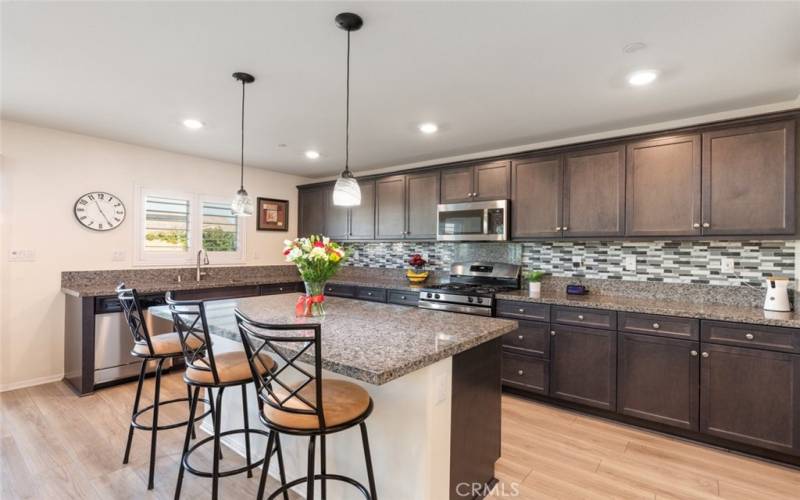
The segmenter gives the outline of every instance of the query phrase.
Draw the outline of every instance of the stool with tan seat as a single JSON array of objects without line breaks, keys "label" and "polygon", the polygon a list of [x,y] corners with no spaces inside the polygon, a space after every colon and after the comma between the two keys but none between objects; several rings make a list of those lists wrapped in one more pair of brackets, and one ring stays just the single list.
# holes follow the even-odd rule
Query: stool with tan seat
[{"label": "stool with tan seat", "polygon": [[[306,483],[306,500],[313,500],[315,481],[320,481],[321,497],[325,500],[327,492],[326,481],[333,480],[350,484],[360,491],[366,499],[375,500],[377,496],[365,420],[372,413],[373,403],[367,391],[358,385],[347,381],[322,379],[321,324],[289,324],[271,325],[250,320],[237,309],[235,313],[240,334],[256,385],[261,420],[271,431],[267,447],[257,498],[263,498],[272,449],[280,444],[280,434],[308,436],[307,476],[288,482],[281,476],[282,486],[268,496],[271,500],[282,493],[286,499],[286,491],[297,485]],[[329,474],[326,469],[326,435],[343,431],[356,426],[360,428],[369,488],[352,478],[337,474]],[[267,371],[260,368],[259,360],[265,350],[270,350],[285,363],[279,368]],[[320,473],[315,475],[315,447],[317,436],[320,440]],[[291,373],[299,374],[300,381],[288,380]],[[302,365],[301,361],[313,366],[313,373]]]},{"label": "stool with tan seat", "polygon": [[[212,499],[217,500],[219,478],[247,472],[247,477],[252,477],[252,470],[265,462],[264,458],[252,463],[250,438],[252,434],[261,435],[272,440],[274,433],[259,429],[250,429],[249,422],[246,386],[254,381],[251,368],[245,351],[238,351],[214,353],[203,301],[174,301],[170,293],[166,293],[166,300],[172,314],[179,341],[183,348],[187,368],[183,379],[193,393],[192,406],[190,410],[190,420],[195,415],[197,398],[200,389],[216,389],[216,404],[212,405],[214,420],[214,434],[200,440],[190,447],[191,432],[187,429],[180,466],[175,495],[176,500],[180,497],[184,470],[195,475],[212,479]],[[222,399],[225,388],[241,386],[244,428],[221,431]],[[246,466],[220,472],[221,448],[221,438],[232,434],[245,434]],[[212,471],[199,471],[188,464],[191,454],[205,444],[213,441]],[[257,360],[261,376],[275,368],[276,364],[270,356],[263,354]],[[274,446],[271,453],[277,453],[282,479],[284,474],[281,446]]]},{"label": "stool with tan seat", "polygon": [[[179,335],[175,332],[151,336],[144,318],[137,291],[127,287],[122,283],[115,289],[135,344],[130,354],[142,359],[142,363],[133,408],[123,463],[128,463],[135,429],[151,431],[150,460],[148,478],[148,489],[154,488],[154,470],[156,458],[157,434],[159,430],[166,430],[186,426],[194,438],[194,426],[188,424],[204,417],[209,414],[211,410],[199,416],[175,423],[159,425],[159,410],[161,406],[185,401],[191,409],[192,403],[192,392],[187,388],[188,397],[160,401],[160,388],[163,365],[166,360],[182,356],[183,352]],[[156,361],[154,403],[141,409],[139,407],[147,366],[150,361]],[[137,421],[144,414],[152,411],[152,421],[150,425],[141,424]],[[199,347],[198,343],[193,342],[194,346]]]}]

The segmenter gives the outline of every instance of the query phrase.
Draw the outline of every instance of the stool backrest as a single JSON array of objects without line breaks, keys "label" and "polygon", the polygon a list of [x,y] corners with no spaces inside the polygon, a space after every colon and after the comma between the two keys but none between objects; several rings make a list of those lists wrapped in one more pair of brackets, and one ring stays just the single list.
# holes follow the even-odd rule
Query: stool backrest
[{"label": "stool backrest", "polygon": [[177,301],[172,298],[172,292],[166,292],[166,300],[173,318],[174,328],[178,335],[184,355],[187,368],[211,373],[215,385],[221,384],[215,361],[205,308],[203,301]]},{"label": "stool backrest", "polygon": [[137,291],[133,288],[127,288],[124,283],[120,283],[115,290],[123,311],[135,344],[146,345],[150,356],[154,356],[154,351],[145,319],[143,315],[144,310],[142,309]]},{"label": "stool backrest", "polygon": [[[248,318],[237,308],[235,312],[236,319],[242,341],[255,382],[259,401],[259,406],[263,411],[263,404],[288,413],[318,416],[320,429],[325,429],[322,389],[321,340],[321,326],[317,324],[288,325],[286,324],[274,325],[257,322]],[[265,369],[259,355],[265,353],[265,348],[278,356],[285,364],[271,371]],[[312,356],[313,374],[299,364],[299,359],[304,356]],[[288,380],[286,370],[291,368],[302,375],[300,383]],[[313,399],[304,396],[301,391],[310,384],[314,386]]]}]

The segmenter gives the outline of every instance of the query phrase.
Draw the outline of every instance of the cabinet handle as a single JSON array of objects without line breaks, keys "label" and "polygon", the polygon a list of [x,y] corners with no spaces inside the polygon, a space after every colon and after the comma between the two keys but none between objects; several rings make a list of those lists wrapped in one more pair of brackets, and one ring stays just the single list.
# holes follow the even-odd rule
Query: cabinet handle
[{"label": "cabinet handle", "polygon": [[710,223],[706,222],[702,224],[702,227],[705,228],[709,228],[711,227]]},{"label": "cabinet handle", "polygon": [[557,232],[562,230],[562,228],[557,226],[555,229],[556,232],[557,230]]},{"label": "cabinet handle", "polygon": [[709,353],[707,352],[702,352],[702,356],[703,358],[707,358],[709,357]]},{"label": "cabinet handle", "polygon": [[657,323],[653,323],[652,327],[654,328],[652,329],[658,329],[660,328],[660,324],[656,322]]},{"label": "cabinet handle", "polygon": [[524,371],[520,369],[517,373],[521,376],[524,375]]},{"label": "cabinet handle", "polygon": [[566,226],[565,226],[561,229],[564,231],[568,231],[568,227]]},{"label": "cabinet handle", "polygon": [[550,334],[551,336],[555,336],[556,335],[556,331],[552,330],[551,329]]},{"label": "cabinet handle", "polygon": [[524,335],[518,335],[518,339],[521,340],[525,339],[524,338]]},{"label": "cabinet handle", "polygon": [[754,335],[751,333],[747,333],[745,336],[746,339],[748,340],[752,340],[754,339]]},{"label": "cabinet handle", "polygon": [[699,353],[695,350],[691,350],[690,353],[691,356],[696,357],[698,354]]},{"label": "cabinet handle", "polygon": [[699,228],[701,227],[700,223],[694,223],[693,226],[693,228]]},{"label": "cabinet handle", "polygon": [[584,320],[584,315],[580,314],[578,316],[579,321],[580,320]]}]

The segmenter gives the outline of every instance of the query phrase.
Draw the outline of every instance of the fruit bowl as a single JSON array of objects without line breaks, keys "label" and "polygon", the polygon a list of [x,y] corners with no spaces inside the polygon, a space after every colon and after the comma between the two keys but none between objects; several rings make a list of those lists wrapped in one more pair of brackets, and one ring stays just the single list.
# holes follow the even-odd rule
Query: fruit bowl
[{"label": "fruit bowl", "polygon": [[409,269],[406,273],[407,278],[410,282],[415,283],[419,283],[423,282],[427,279],[429,275],[428,271],[417,272],[413,270]]}]

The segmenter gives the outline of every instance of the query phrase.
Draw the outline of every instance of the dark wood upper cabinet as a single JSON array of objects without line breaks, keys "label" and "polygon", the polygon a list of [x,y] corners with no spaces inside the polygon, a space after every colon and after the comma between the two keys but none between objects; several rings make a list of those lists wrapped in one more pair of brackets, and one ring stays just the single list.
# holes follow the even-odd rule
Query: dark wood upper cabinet
[{"label": "dark wood upper cabinet", "polygon": [[564,189],[562,230],[564,237],[610,236],[620,236],[624,235],[625,205],[625,147],[621,145],[610,147],[569,153],[565,155],[564,166]]},{"label": "dark wood upper cabinet", "polygon": [[703,195],[703,235],[791,234],[795,233],[795,120],[703,133],[702,191]]},{"label": "dark wood upper cabinet", "polygon": [[405,236],[406,228],[405,216],[406,198],[406,178],[402,175],[398,175],[376,180],[376,223],[375,236],[379,239],[401,239]]},{"label": "dark wood upper cabinet", "polygon": [[325,234],[325,198],[324,193],[329,191],[324,188],[313,188],[311,189],[301,189],[298,194],[298,202],[299,206],[298,215],[298,236],[305,237],[314,234]]},{"label": "dark wood upper cabinet", "polygon": [[474,186],[474,166],[444,169],[441,173],[441,203],[445,204],[450,203],[455,203],[468,202],[473,200]]},{"label": "dark wood upper cabinet", "polygon": [[710,344],[704,344],[701,361],[700,430],[705,433],[734,441],[800,456],[800,355]]},{"label": "dark wood upper cabinet", "polygon": [[617,332],[590,328],[552,325],[551,348],[550,396],[611,411],[616,409],[616,384]]},{"label": "dark wood upper cabinet", "polygon": [[563,166],[563,158],[561,155],[517,160],[512,161],[512,185],[511,208],[512,214],[511,225],[513,238],[535,238],[560,237],[562,224]]},{"label": "dark wood upper cabinet", "polygon": [[505,199],[509,199],[510,187],[510,161],[498,161],[475,166],[474,175],[474,192],[473,201],[481,201]]},{"label": "dark wood upper cabinet", "polygon": [[337,206],[333,204],[333,186],[329,186],[322,190],[322,194],[325,206],[324,215],[324,234],[334,240],[343,240],[348,238],[349,234],[349,210],[345,207]]},{"label": "dark wood upper cabinet", "polygon": [[629,144],[627,149],[626,236],[693,236],[701,234],[701,142],[699,134],[655,139]]},{"label": "dark wood upper cabinet", "polygon": [[699,427],[699,409],[700,343],[638,334],[618,333],[618,412],[623,414],[680,428],[698,431]]},{"label": "dark wood upper cabinet", "polygon": [[437,230],[437,206],[439,202],[440,184],[440,171],[429,171],[416,174],[410,174],[406,176],[406,190],[407,218],[406,239],[435,239]]},{"label": "dark wood upper cabinet", "polygon": [[349,239],[359,240],[374,239],[375,235],[375,181],[359,181],[361,192],[361,206],[350,208],[350,222]]}]

